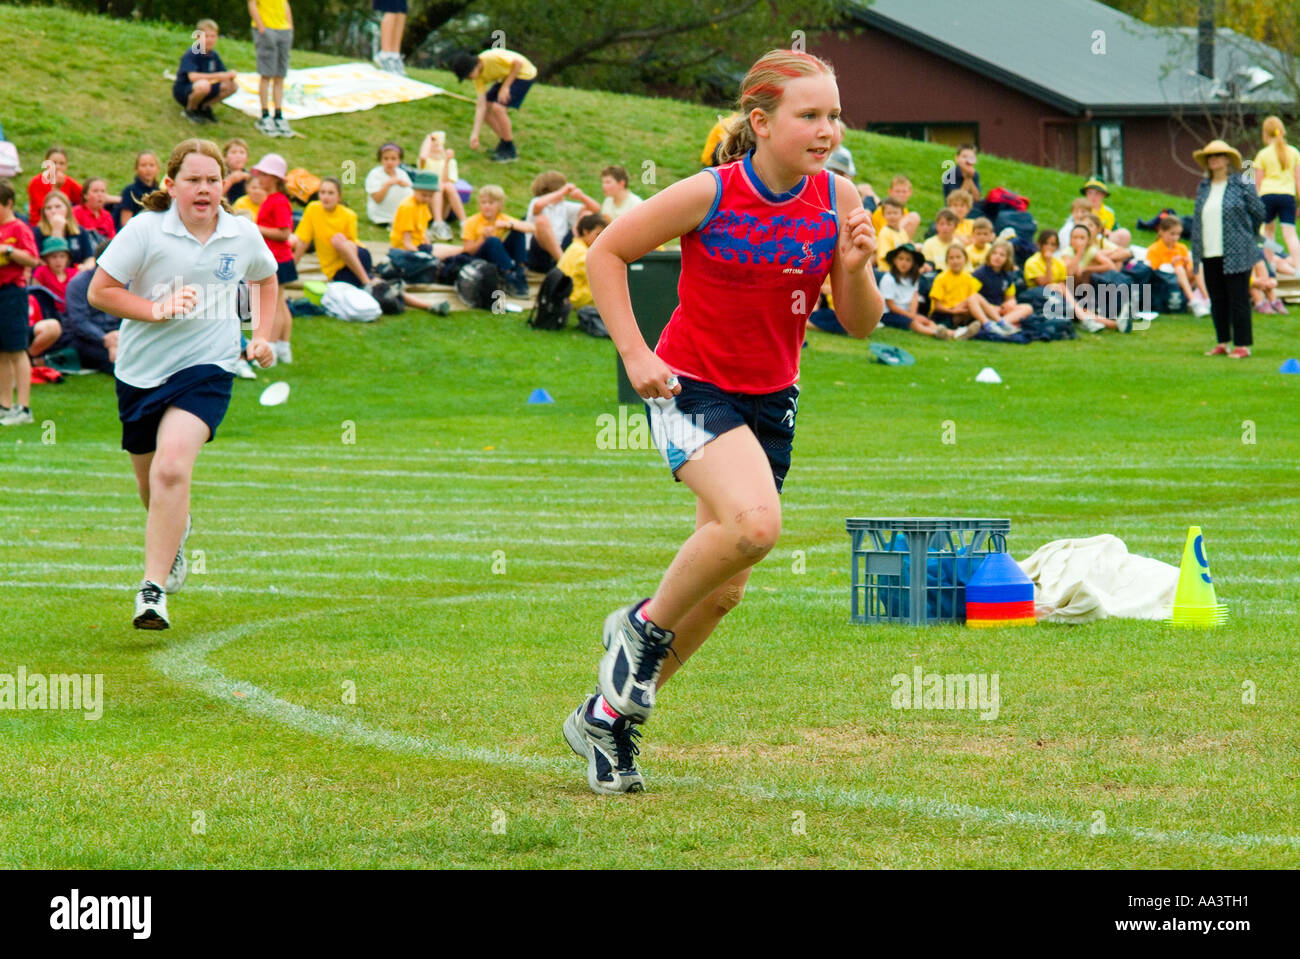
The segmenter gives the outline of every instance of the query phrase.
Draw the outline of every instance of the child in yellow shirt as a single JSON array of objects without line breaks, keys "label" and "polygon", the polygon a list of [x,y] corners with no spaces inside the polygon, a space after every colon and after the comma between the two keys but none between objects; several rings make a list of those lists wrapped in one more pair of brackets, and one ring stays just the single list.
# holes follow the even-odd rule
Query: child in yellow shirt
[{"label": "child in yellow shirt", "polygon": [[575,310],[594,305],[594,299],[590,289],[586,269],[587,252],[607,223],[603,215],[598,213],[590,213],[580,218],[575,228],[576,236],[563,253],[558,263],[558,268],[573,280],[573,290],[570,296],[571,305]]},{"label": "child in yellow shirt", "polygon": [[527,298],[529,292],[524,267],[526,252],[524,234],[535,232],[534,224],[515,219],[504,213],[506,196],[501,186],[493,184],[483,186],[478,193],[479,212],[467,218],[462,224],[462,237],[464,253],[489,261],[496,265],[508,295]]},{"label": "child in yellow shirt", "polygon": [[991,221],[983,216],[974,220],[971,233],[971,241],[967,247],[967,251],[972,272],[985,265],[991,251],[994,239],[994,227]]},{"label": "child in yellow shirt", "polygon": [[968,259],[965,248],[959,243],[954,243],[947,249],[945,270],[936,277],[929,293],[931,319],[955,329],[954,338],[973,337],[980,332],[986,322],[996,323],[997,313],[990,314],[978,292],[982,286],[967,269]]},{"label": "child in yellow shirt", "polygon": [[972,237],[973,221],[968,217],[973,207],[974,199],[970,193],[963,189],[957,189],[948,194],[945,206],[957,215],[956,235],[964,243],[969,243]]},{"label": "child in yellow shirt", "polygon": [[877,264],[883,270],[888,270],[887,257],[893,249],[910,242],[910,238],[901,225],[903,214],[903,206],[892,197],[887,197],[880,203],[884,224],[877,232]]},{"label": "child in yellow shirt", "polygon": [[944,208],[936,215],[936,235],[929,238],[922,244],[922,254],[926,262],[923,271],[930,272],[943,269],[946,263],[948,250],[953,244],[962,245],[955,234],[958,218],[952,210]]}]

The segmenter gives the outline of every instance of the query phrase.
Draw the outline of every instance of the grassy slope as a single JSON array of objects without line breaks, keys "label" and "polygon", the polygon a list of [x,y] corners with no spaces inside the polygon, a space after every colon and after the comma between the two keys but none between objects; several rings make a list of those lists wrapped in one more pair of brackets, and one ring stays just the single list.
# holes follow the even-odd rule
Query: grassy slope
[{"label": "grassy slope", "polygon": [[[597,417],[615,404],[611,346],[579,335],[532,333],[517,318],[463,313],[444,318],[409,315],[366,327],[303,319],[295,330],[297,365],[275,372],[295,390],[285,407],[258,408],[256,384],[237,383],[233,408],[195,476],[196,548],[207,565],[173,601],[174,630],[142,636],[124,622],[138,569],[142,518],[118,436],[110,384],[98,375],[35,390],[37,426],[1,434],[0,670],[104,672],[108,704],[99,723],[64,713],[3,713],[0,864],[8,866],[837,866],[1288,867],[1300,864],[1296,847],[1188,837],[1153,841],[1148,831],[1280,835],[1296,833],[1294,599],[1297,378],[1276,376],[1294,320],[1260,320],[1258,359],[1242,365],[1200,358],[1209,322],[1166,317],[1151,332],[1032,347],[937,343],[888,329],[875,337],[915,353],[917,366],[893,370],[868,362],[863,344],[813,333],[805,357],[799,431],[779,547],[755,572],[748,599],[665,692],[642,757],[653,791],[615,803],[592,796],[558,735],[559,721],[592,679],[599,619],[616,604],[648,591],[691,521],[690,499],[647,451],[599,449]],[[847,515],[1009,515],[1016,556],[1052,538],[1116,532],[1135,552],[1177,562],[1187,524],[1204,525],[1219,594],[1233,605],[1228,627],[1191,634],[1133,621],[1025,630],[863,628],[847,625]],[[999,672],[1001,716],[891,710],[889,677],[917,665],[938,672]],[[623,101],[664,120],[667,156],[688,170],[705,111]],[[362,126],[409,114],[411,140],[432,111],[461,109],[438,101],[337,119],[361,149],[388,132]],[[107,122],[45,132],[71,141],[75,173],[121,149]],[[876,138],[869,173],[918,168],[929,148]],[[145,61],[150,37],[178,47],[181,33],[113,23],[122,60]],[[581,114],[595,131],[610,101],[597,94],[538,90]],[[534,149],[558,158],[563,128],[537,110]],[[212,646],[194,655],[239,685],[178,670],[177,659],[198,640]],[[364,723],[368,745],[318,733],[329,717]],[[60,24],[58,44],[103,22],[45,13]],[[27,27],[39,14],[0,7],[0,28]],[[316,711],[259,715],[267,695]],[[1004,386],[974,384],[983,365],[999,369]],[[554,394],[554,406],[523,403],[536,385]],[[1048,816],[1042,827],[1011,824],[1016,811]],[[36,114],[3,117],[15,140]],[[340,702],[343,681],[356,682],[357,705]],[[1244,680],[1259,690],[1254,706],[1240,702]],[[592,155],[579,169],[592,177],[606,157]],[[1255,445],[1241,442],[1246,419],[1258,430]],[[294,146],[325,153],[324,136]],[[1087,834],[1102,811],[1110,832]],[[492,172],[525,177],[521,164]]]},{"label": "grassy slope", "polygon": [[[221,108],[221,125],[197,129],[218,141],[238,134],[251,142],[254,159],[266,150],[283,151],[291,167],[303,166],[320,175],[343,175],[353,163],[358,185],[373,164],[376,146],[392,138],[405,145],[411,162],[425,132],[445,127],[459,155],[462,176],[477,186],[496,181],[506,187],[511,209],[520,213],[533,175],[544,169],[559,168],[598,198],[600,169],[621,162],[633,176],[633,189],[645,195],[697,170],[699,151],[717,113],[709,108],[674,101],[541,86],[533,89],[516,119],[522,161],[500,166],[485,159],[494,141],[485,127],[485,150],[472,159],[466,145],[474,107],[444,97],[303,121],[296,125],[309,139],[289,142],[263,137],[254,130],[252,118]],[[114,190],[131,180],[134,153],[147,147],[163,155],[179,140],[197,130],[181,116],[161,72],[174,69],[190,38],[187,29],[104,19],[58,10],[0,6],[0,33],[7,38],[6,84],[25,93],[0,105],[6,137],[17,144],[27,177],[38,171],[45,147],[57,143],[69,149],[72,176],[105,175]],[[949,148],[852,131],[847,138],[861,174],[884,196],[892,173],[907,172],[916,187],[912,206],[929,219],[940,206],[939,180]],[[1047,225],[1060,226],[1077,191],[1079,178],[985,155],[981,160],[982,180],[989,188],[1001,184],[1032,198],[1032,209]],[[1190,201],[1154,192],[1117,188],[1110,201],[1124,224],[1168,206],[1191,212]],[[252,71],[255,55],[242,27],[226,29],[218,49],[228,67]],[[472,96],[472,87],[441,70],[412,70],[412,76]],[[292,64],[299,67],[342,62],[336,57],[294,50]],[[364,206],[359,187],[344,195],[355,208]],[[646,163],[653,164],[654,184],[640,183]],[[368,228],[373,239],[382,236],[378,228]]]}]

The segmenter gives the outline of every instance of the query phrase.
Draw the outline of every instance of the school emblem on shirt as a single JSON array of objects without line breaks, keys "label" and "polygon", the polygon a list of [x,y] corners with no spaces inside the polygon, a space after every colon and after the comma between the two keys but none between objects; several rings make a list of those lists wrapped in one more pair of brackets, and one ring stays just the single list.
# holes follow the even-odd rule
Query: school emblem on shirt
[{"label": "school emblem on shirt", "polygon": [[235,254],[220,254],[217,267],[214,271],[214,276],[218,279],[224,281],[229,281],[235,279],[235,274],[234,265],[237,258]]}]

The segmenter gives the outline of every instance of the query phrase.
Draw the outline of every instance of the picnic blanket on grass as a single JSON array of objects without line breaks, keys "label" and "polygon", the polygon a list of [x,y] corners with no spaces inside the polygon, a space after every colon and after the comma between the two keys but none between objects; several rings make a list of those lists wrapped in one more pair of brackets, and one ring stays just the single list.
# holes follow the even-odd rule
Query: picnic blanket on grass
[{"label": "picnic blanket on grass", "polygon": [[[446,93],[443,88],[378,69],[369,63],[357,62],[327,66],[289,70],[285,80],[283,111],[286,118],[291,121],[309,117],[366,110],[380,105],[412,101]],[[258,93],[259,77],[255,72],[237,74],[238,90],[223,103],[254,118],[262,115]]]}]

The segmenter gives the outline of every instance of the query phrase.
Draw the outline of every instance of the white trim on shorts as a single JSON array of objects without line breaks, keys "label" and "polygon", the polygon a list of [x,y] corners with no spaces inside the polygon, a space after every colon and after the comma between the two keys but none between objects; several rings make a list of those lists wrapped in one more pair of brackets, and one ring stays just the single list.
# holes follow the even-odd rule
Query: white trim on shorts
[{"label": "white trim on shorts", "polygon": [[702,418],[697,414],[684,413],[677,406],[676,397],[670,398],[652,398],[645,401],[649,415],[649,422],[653,441],[670,470],[674,473],[689,460],[697,459],[703,447],[715,439],[718,435],[702,427],[698,421]]}]

